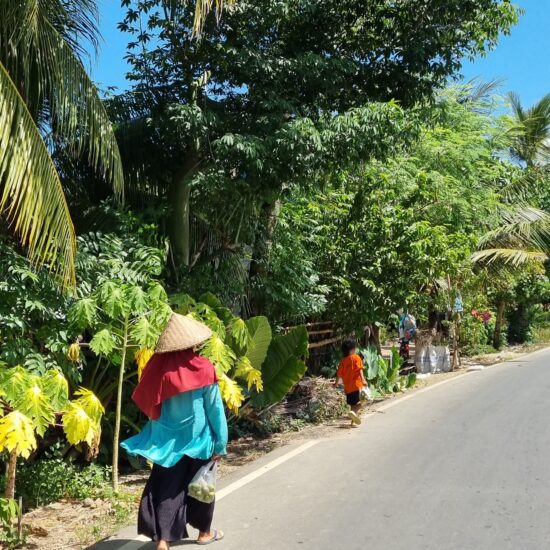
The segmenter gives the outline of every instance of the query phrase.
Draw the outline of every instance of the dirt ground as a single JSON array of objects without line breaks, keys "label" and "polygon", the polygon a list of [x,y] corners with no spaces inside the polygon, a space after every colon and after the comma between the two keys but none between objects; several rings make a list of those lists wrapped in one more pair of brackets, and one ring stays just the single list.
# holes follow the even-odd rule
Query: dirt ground
[{"label": "dirt ground", "polygon": [[[61,501],[32,511],[24,516],[24,523],[27,534],[27,541],[24,548],[42,550],[81,549],[116,532],[119,528],[132,522],[135,516],[140,495],[149,471],[143,471],[121,477],[121,493],[117,498],[97,499],[87,499],[82,502]],[[298,431],[290,431],[262,438],[256,437],[245,437],[231,442],[228,447],[228,454],[221,464],[218,472],[221,479],[242,466],[279,447],[294,441],[316,439],[341,435],[341,429],[348,426],[348,419],[341,419],[318,425],[308,425]],[[453,372],[433,375],[418,381],[414,389],[406,391],[408,394],[451,377],[464,375],[471,366],[489,366],[519,357],[547,346],[541,344],[524,347],[513,347],[497,353],[463,359],[460,368]],[[379,400],[365,407],[365,413],[376,411],[381,402],[400,398],[401,394]]]}]

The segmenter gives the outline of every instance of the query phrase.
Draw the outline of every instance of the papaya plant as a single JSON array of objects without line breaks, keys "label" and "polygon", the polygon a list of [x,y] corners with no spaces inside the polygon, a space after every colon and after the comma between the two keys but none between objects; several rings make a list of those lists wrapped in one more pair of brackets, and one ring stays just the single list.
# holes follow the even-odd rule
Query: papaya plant
[{"label": "papaya plant", "polygon": [[58,424],[60,419],[67,439],[71,444],[86,442],[91,445],[100,433],[100,421],[105,409],[96,396],[88,389],[78,388],[73,395],[73,399],[69,401],[69,388],[67,379],[60,371],[52,369],[40,376],[30,373],[20,366],[12,367],[0,367],[0,397],[2,404],[2,416],[0,420],[0,452],[7,451],[9,455],[7,473],[6,498],[13,499],[15,492],[16,470],[18,457],[27,458],[37,447],[37,437],[43,437],[47,429]]},{"label": "papaya plant", "polygon": [[[126,283],[114,279],[103,282],[96,291],[74,303],[71,307],[68,314],[70,325],[82,333],[92,334],[88,346],[97,357],[96,366],[91,376],[92,385],[97,386],[104,381],[104,374],[112,373],[111,366],[117,370],[114,379],[107,378],[107,384],[102,386],[100,395],[107,396],[116,390],[115,424],[113,431],[112,475],[113,489],[118,492],[118,454],[124,382],[127,364],[134,358],[143,367],[156,343],[172,312],[167,302],[166,292],[159,283],[151,283],[144,288],[136,283]],[[134,356],[130,355],[133,350]]]},{"label": "papaya plant", "polygon": [[285,334],[273,337],[271,327],[266,317],[259,316],[244,320],[234,315],[217,297],[207,292],[196,301],[188,295],[180,294],[170,297],[178,313],[189,314],[208,325],[213,330],[213,337],[201,348],[200,353],[212,361],[216,368],[222,396],[229,410],[236,416],[242,410],[244,405],[260,409],[281,401],[306,372],[306,366],[302,359],[307,355],[308,336],[306,328],[302,326],[297,327]]},{"label": "papaya plant", "polygon": [[212,337],[202,346],[200,353],[211,361],[215,366],[221,394],[226,405],[233,414],[237,415],[241,407],[254,388],[257,393],[263,390],[263,384],[261,367],[266,357],[272,338],[272,330],[266,317],[258,316],[246,321],[234,315],[231,310],[223,306],[220,300],[211,293],[206,293],[196,301],[188,295],[180,294],[171,297],[177,312],[190,315],[209,326],[213,332]]}]

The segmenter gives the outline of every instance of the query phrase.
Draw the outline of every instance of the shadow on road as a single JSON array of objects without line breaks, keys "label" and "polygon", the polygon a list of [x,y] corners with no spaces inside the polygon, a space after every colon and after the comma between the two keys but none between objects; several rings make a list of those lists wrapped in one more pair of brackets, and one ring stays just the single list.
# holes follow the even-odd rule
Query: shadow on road
[{"label": "shadow on road", "polygon": [[[154,543],[128,539],[118,539],[114,540],[106,540],[95,544],[87,548],[86,550],[118,550],[124,547],[124,550],[155,550],[156,546]],[[190,545],[196,546],[196,541],[193,539],[189,539],[170,544],[172,548],[181,548]]]}]

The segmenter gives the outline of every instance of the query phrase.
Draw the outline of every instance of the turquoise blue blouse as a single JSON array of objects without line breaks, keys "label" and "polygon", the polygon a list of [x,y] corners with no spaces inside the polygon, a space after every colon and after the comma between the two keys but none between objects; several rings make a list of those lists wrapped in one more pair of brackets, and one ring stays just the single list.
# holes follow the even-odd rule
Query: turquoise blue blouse
[{"label": "turquoise blue blouse", "polygon": [[218,385],[217,383],[199,389],[181,393],[163,402],[159,419],[148,421],[140,433],[122,442],[121,446],[131,455],[139,455],[156,464],[166,467],[174,466],[184,455],[199,459],[208,459],[215,455],[226,455],[228,431],[224,408]]}]

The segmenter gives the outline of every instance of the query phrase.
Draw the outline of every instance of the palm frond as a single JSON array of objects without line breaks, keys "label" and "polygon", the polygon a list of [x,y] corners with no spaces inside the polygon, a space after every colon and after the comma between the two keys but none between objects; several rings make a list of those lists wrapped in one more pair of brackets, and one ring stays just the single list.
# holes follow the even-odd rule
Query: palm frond
[{"label": "palm frond", "polygon": [[518,160],[526,163],[530,166],[547,164],[550,160],[550,94],[546,95],[528,109],[523,106],[518,93],[510,92],[508,98],[513,117],[509,130],[511,134],[511,148],[512,156]]},{"label": "palm frond", "polygon": [[517,206],[501,209],[500,215],[502,221],[500,226],[494,230],[487,233],[480,241],[480,247],[485,248],[503,247],[548,249],[550,244],[550,216],[543,210],[527,205],[515,205]]},{"label": "palm frond", "polygon": [[57,32],[51,23],[45,21],[43,32],[39,34],[40,49],[44,54],[44,59],[50,75],[51,89],[52,113],[55,119],[54,129],[55,133],[65,139],[70,149],[78,156],[86,154],[90,165],[101,171],[103,176],[112,183],[115,192],[122,200],[124,193],[124,182],[122,164],[114,131],[105,107],[99,96],[97,89],[86,72],[81,62]]},{"label": "palm frond", "polygon": [[476,105],[482,103],[486,103],[490,101],[492,96],[497,93],[498,89],[503,85],[503,79],[499,78],[495,78],[490,80],[482,80],[478,77],[475,77],[466,82],[463,88],[463,92],[459,100],[460,103],[468,103]]},{"label": "palm frond", "polygon": [[30,260],[36,265],[48,264],[53,271],[57,272],[65,286],[74,285],[75,234],[61,183],[48,151],[22,98],[4,66],[0,62],[0,212],[6,216],[12,227],[27,247]]},{"label": "palm frond", "polygon": [[37,125],[51,132],[56,142],[74,155],[87,158],[89,163],[111,182],[118,196],[123,198],[123,174],[120,156],[112,125],[96,88],[88,76],[79,56],[83,40],[97,44],[97,30],[94,23],[95,13],[93,0],[77,0],[70,2],[59,0],[0,0],[2,15],[0,22],[0,59],[23,96]]},{"label": "palm frond", "polygon": [[76,52],[82,60],[90,55],[90,49],[96,54],[99,44],[99,14],[96,0],[40,0],[42,8],[47,14],[48,19],[72,51]]},{"label": "palm frond", "polygon": [[488,265],[495,264],[515,267],[534,262],[545,262],[548,258],[547,252],[550,248],[550,216],[545,212],[537,208],[527,205],[517,205],[513,207],[502,208],[500,213],[501,223],[499,227],[487,233],[479,242],[479,249],[472,256],[472,262]]},{"label": "palm frond", "polygon": [[[195,10],[194,27],[193,31],[195,36],[200,36],[205,23],[206,19],[211,12],[215,10],[216,18],[220,19],[225,4],[226,5],[233,5],[236,0],[195,0],[196,2]],[[180,0],[178,1],[186,3],[189,0]]]},{"label": "palm frond", "polygon": [[507,265],[511,265],[515,267],[534,262],[543,262],[548,260],[548,256],[542,251],[536,251],[524,250],[513,248],[489,248],[474,252],[471,258],[473,263],[492,264],[496,262],[501,262]]}]

